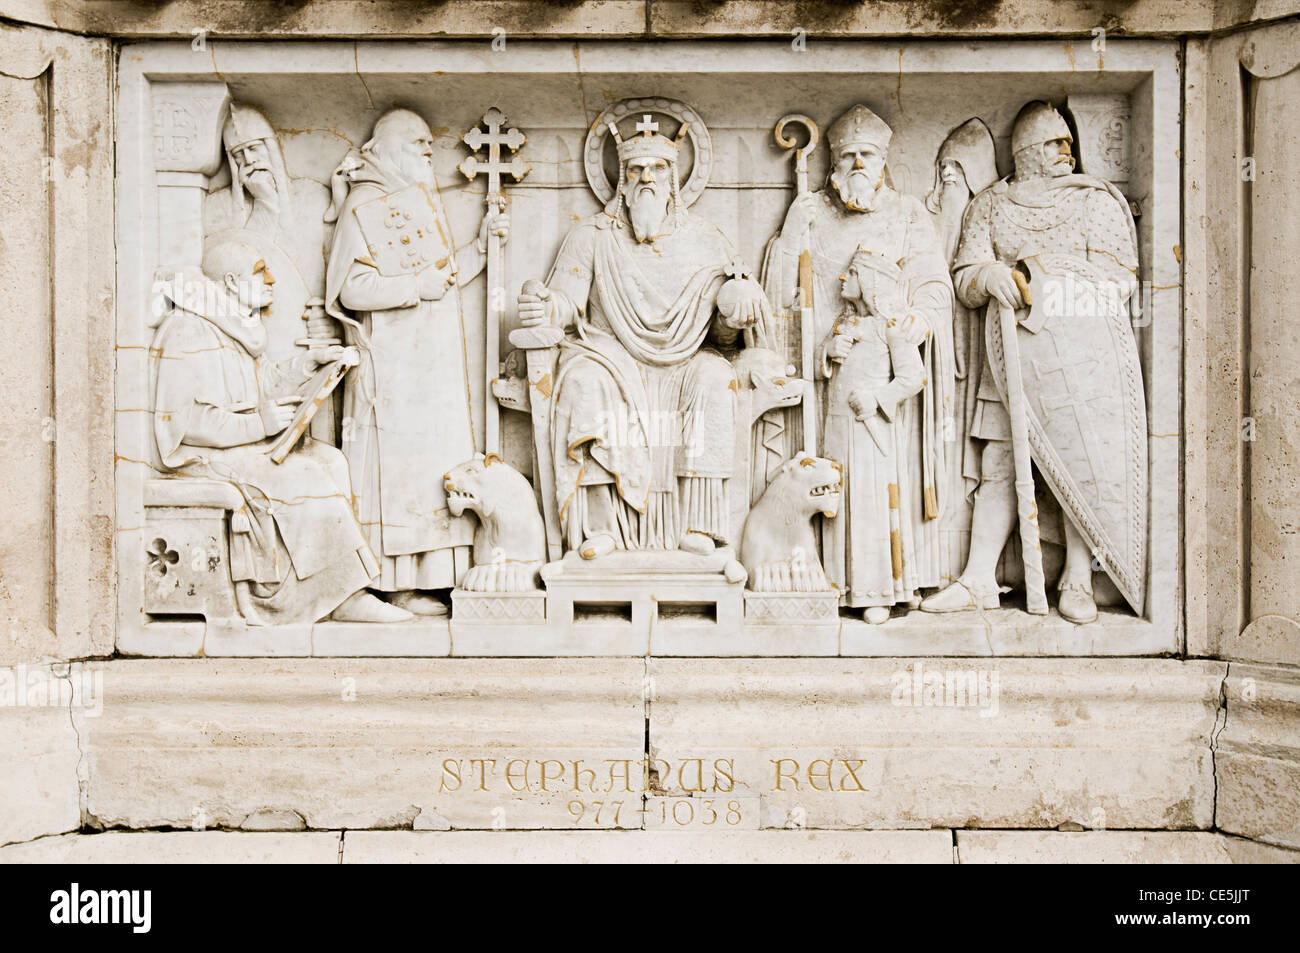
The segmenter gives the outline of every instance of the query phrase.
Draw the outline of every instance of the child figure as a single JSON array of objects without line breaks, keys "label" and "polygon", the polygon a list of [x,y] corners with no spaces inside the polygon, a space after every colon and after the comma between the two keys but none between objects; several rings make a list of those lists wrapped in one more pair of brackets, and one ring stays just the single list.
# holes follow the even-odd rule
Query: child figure
[{"label": "child figure", "polygon": [[909,571],[908,561],[915,548],[907,522],[899,517],[909,504],[908,494],[920,492],[899,477],[907,471],[900,464],[907,433],[907,415],[916,411],[908,399],[923,390],[925,373],[919,347],[925,333],[906,309],[901,288],[904,275],[896,264],[859,247],[841,278],[841,295],[848,306],[819,348],[819,374],[828,380],[825,391],[825,455],[844,465],[844,486],[840,516],[824,525],[825,567],[828,580],[841,590],[841,605],[864,608],[865,621],[878,625],[889,618],[891,605],[914,602],[917,597],[915,574]]}]

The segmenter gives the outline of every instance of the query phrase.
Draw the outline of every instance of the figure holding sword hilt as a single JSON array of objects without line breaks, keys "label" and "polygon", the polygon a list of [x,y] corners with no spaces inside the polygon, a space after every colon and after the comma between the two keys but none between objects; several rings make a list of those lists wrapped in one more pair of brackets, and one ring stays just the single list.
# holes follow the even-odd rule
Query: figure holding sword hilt
[{"label": "figure holding sword hilt", "polygon": [[[983,441],[967,562],[958,580],[923,602],[923,610],[937,612],[998,607],[1001,588],[996,574],[1005,544],[1019,522],[1028,611],[1046,613],[1032,465],[1060,507],[1065,560],[1058,584],[1060,616],[1078,625],[1098,618],[1092,585],[1094,570],[1105,571],[1138,615],[1142,612],[1146,585],[1147,491],[1147,432],[1140,364],[1128,306],[1138,269],[1136,233],[1128,203],[1110,182],[1074,172],[1073,137],[1065,120],[1049,103],[1034,101],[1023,107],[1012,128],[1015,175],[980,191],[967,210],[953,266],[954,286],[967,308],[988,308],[985,324],[986,349],[970,436]],[[1055,529],[1055,519],[1043,523],[1044,538]]]}]

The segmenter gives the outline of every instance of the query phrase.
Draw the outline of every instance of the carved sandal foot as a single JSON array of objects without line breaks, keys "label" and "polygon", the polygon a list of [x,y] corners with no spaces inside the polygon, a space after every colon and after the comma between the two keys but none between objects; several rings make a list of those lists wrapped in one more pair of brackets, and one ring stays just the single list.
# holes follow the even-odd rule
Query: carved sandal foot
[{"label": "carved sandal foot", "polygon": [[1066,584],[1061,587],[1058,603],[1058,613],[1066,620],[1076,624],[1086,624],[1096,621],[1098,614],[1094,598],[1090,590],[1085,586],[1077,584]]},{"label": "carved sandal foot", "polygon": [[614,539],[605,533],[587,539],[579,549],[581,557],[586,560],[591,560],[612,553],[616,547]]},{"label": "carved sandal foot", "polygon": [[873,606],[865,608],[863,617],[866,622],[873,625],[878,625],[887,621],[890,617],[890,609],[886,606]]},{"label": "carved sandal foot", "polygon": [[431,595],[413,590],[406,590],[393,593],[391,597],[391,604],[418,615],[425,616],[444,616],[449,613],[449,609],[442,601]]},{"label": "carved sandal foot", "polygon": [[375,623],[398,623],[410,621],[414,616],[407,610],[383,601],[368,591],[363,589],[355,593],[342,603],[329,617],[332,621]]},{"label": "carved sandal foot", "polygon": [[701,555],[707,555],[715,551],[716,545],[713,539],[705,534],[689,530],[683,537],[678,548],[686,552]]}]

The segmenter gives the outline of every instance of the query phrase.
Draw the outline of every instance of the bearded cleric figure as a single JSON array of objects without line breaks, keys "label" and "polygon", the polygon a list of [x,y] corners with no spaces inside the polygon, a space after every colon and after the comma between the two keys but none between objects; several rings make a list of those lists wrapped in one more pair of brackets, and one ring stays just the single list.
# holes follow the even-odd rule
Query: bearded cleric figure
[{"label": "bearded cleric figure", "polygon": [[[985,319],[987,348],[981,368],[969,435],[981,443],[968,558],[959,579],[922,603],[923,610],[941,612],[999,605],[996,564],[1018,518],[1011,422],[1005,402],[1001,330],[995,307],[1014,309],[1034,464],[1062,508],[1066,549],[1058,606],[1061,617],[1079,624],[1098,617],[1091,584],[1094,556],[1138,613],[1142,607],[1145,566],[1146,428],[1140,369],[1128,311],[1138,267],[1135,231],[1126,201],[1107,181],[1075,173],[1069,126],[1050,104],[1035,101],[1023,107],[1012,129],[1015,176],[979,192],[967,209],[953,265],[954,285],[963,304],[973,309],[994,303]],[[1065,288],[1064,307],[1056,291]]]},{"label": "bearded cleric figure", "polygon": [[732,473],[736,419],[732,368],[717,350],[738,347],[743,333],[760,345],[766,338],[769,309],[759,284],[741,276],[732,245],[717,227],[691,214],[681,201],[678,173],[679,145],[688,127],[669,140],[648,117],[636,127],[641,133],[623,141],[613,127],[621,172],[617,189],[605,209],[571,229],[561,248],[543,291],[519,296],[519,313],[526,327],[549,323],[570,330],[561,344],[551,433],[559,510],[567,548],[590,560],[614,550],[678,549],[706,554],[728,539],[727,479]]},{"label": "bearded cleric figure", "polygon": [[477,241],[456,252],[433,174],[433,137],[426,122],[413,112],[397,108],[378,118],[371,140],[345,157],[334,180],[347,186],[346,198],[339,192],[336,229],[327,269],[326,308],[346,325],[349,342],[359,347],[362,362],[345,377],[343,447],[349,463],[355,511],[381,564],[371,588],[390,595],[392,603],[422,615],[445,615],[446,605],[430,591],[452,588],[468,568],[473,526],[469,517],[451,515],[440,476],[476,453],[468,392],[464,329],[456,283],[469,281],[483,270],[488,229],[504,236],[509,224],[502,212],[483,219]]},{"label": "bearded cleric figure", "polygon": [[322,219],[329,203],[329,190],[317,181],[289,176],[276,132],[263,114],[251,105],[233,104],[222,132],[230,184],[207,195],[202,209],[205,247],[232,240],[248,243],[259,249],[277,284],[277,300],[267,316],[269,354],[285,358],[296,352],[296,341],[304,336],[303,315],[309,301],[323,295],[325,258],[330,226]]},{"label": "bearded cleric figure", "polygon": [[[941,575],[945,585],[957,579],[968,555],[972,504],[970,497],[978,483],[980,442],[969,439],[971,419],[976,407],[976,392],[984,359],[983,316],[956,298],[953,304],[953,331],[956,387],[953,396],[953,423],[949,435],[948,502],[941,524]],[[953,129],[937,151],[933,189],[924,200],[949,266],[955,257],[965,211],[973,197],[998,180],[993,136],[981,119],[972,118]]]},{"label": "bearded cleric figure", "polygon": [[221,135],[232,182],[206,196],[203,212],[205,236],[228,229],[246,229],[259,233],[291,250],[298,266],[310,287],[318,289],[323,280],[326,228],[323,218],[329,199],[328,188],[313,180],[289,176],[274,128],[259,110],[250,105],[233,104]]},{"label": "bearded cleric figure", "polygon": [[[814,341],[817,352],[825,356],[818,374],[819,421],[824,429],[829,425],[828,379],[834,374],[833,365],[847,358],[852,338],[839,332],[840,279],[859,250],[881,266],[876,275],[891,275],[889,292],[880,296],[889,312],[885,318],[914,327],[924,372],[921,392],[899,403],[899,477],[903,482],[900,519],[909,557],[902,571],[904,584],[909,591],[941,585],[940,528],[949,500],[949,457],[945,434],[953,407],[952,291],[947,263],[929,215],[919,199],[898,193],[887,182],[887,156],[893,130],[867,107],[855,104],[826,130],[831,166],[827,188],[795,197],[781,230],[768,247],[764,283],[780,311],[797,313],[798,269],[802,249],[810,251],[813,276]],[[823,432],[819,445],[830,443],[833,435]]]}]

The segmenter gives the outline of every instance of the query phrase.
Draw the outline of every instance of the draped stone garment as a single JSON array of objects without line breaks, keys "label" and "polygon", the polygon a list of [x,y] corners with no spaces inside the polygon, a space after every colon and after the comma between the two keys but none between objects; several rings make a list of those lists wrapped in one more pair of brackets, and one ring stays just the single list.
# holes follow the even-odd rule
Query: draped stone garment
[{"label": "draped stone garment", "polygon": [[278,465],[266,454],[276,437],[267,437],[257,407],[264,401],[292,390],[293,376],[262,363],[260,356],[265,337],[259,323],[217,314],[202,315],[178,305],[159,326],[150,355],[154,388],[154,430],[163,467],[180,475],[223,480],[236,485],[246,504],[231,516],[230,567],[243,613],[251,624],[310,622],[322,618],[370,581],[379,568],[351,508],[346,464],[339,450],[307,438]]},{"label": "draped stone garment", "polygon": [[[564,295],[579,311],[573,330],[561,344],[551,436],[556,467],[558,504],[572,545],[596,517],[578,497],[580,487],[612,483],[621,507],[614,507],[616,524],[600,519],[600,531],[614,531],[628,548],[674,548],[687,529],[725,537],[726,508],[718,484],[730,474],[734,450],[735,394],[730,364],[706,344],[734,345],[740,334],[715,319],[716,296],[728,277],[726,269],[735,256],[730,243],[715,226],[680,211],[675,230],[651,243],[637,243],[625,225],[602,212],[576,226],[565,240],[546,285]],[[691,489],[693,505],[680,510],[679,482],[695,478],[716,480],[711,489]]]},{"label": "draped stone garment", "polygon": [[362,350],[362,363],[344,377],[344,449],[349,463],[356,512],[381,563],[381,574],[372,587],[383,591],[452,588],[467,568],[474,527],[471,517],[450,514],[441,476],[476,453],[469,396],[465,337],[459,290],[454,284],[439,301],[419,299],[415,273],[383,274],[375,264],[354,209],[409,185],[400,175],[369,158],[353,175],[353,185],[338,218],[327,272],[326,309],[346,324],[349,342]]},{"label": "draped stone garment", "polygon": [[[932,331],[920,350],[925,371],[923,388],[900,408],[900,417],[906,420],[906,445],[902,450],[900,478],[916,488],[903,515],[917,540],[913,564],[920,587],[934,587],[942,583],[940,525],[951,491],[950,468],[956,465],[948,446],[953,432],[954,361],[952,315],[952,287],[942,246],[922,202],[884,186],[874,210],[863,212],[847,210],[830,188],[816,193],[817,205],[808,236],[778,234],[769,245],[764,270],[764,283],[774,307],[797,316],[794,299],[799,255],[806,241],[810,247],[814,278],[814,343],[819,346],[831,332],[842,304],[839,280],[859,246],[902,270],[903,294],[908,311],[921,318]],[[829,407],[825,383],[817,383],[819,418],[823,421],[822,446],[828,438],[823,427]]]},{"label": "draped stone garment", "polygon": [[[910,429],[908,416],[918,408],[908,400],[924,386],[925,372],[919,349],[878,317],[863,317],[869,328],[826,384],[825,455],[843,464],[843,501],[837,518],[827,521],[823,531],[826,578],[841,591],[841,604],[852,607],[887,606],[910,601],[920,584],[918,548],[923,542],[914,523],[903,516],[920,508],[915,498],[922,488],[911,480],[905,463]],[[898,409],[890,422],[871,405],[874,425],[883,442],[878,443],[849,405],[849,395],[858,390]]]}]

